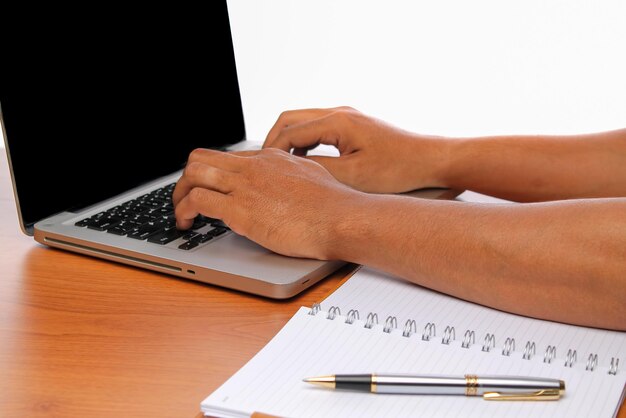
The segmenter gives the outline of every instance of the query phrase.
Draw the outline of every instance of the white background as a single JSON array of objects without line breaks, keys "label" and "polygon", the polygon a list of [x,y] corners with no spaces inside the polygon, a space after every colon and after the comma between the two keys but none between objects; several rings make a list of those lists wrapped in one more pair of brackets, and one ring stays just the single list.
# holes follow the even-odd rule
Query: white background
[{"label": "white background", "polygon": [[513,1],[331,0],[290,1],[286,0],[228,0],[248,136],[250,140],[262,140],[281,112],[286,109],[348,105],[412,131],[444,135],[478,135],[512,133],[578,133],[626,127],[626,1],[536,0]]},{"label": "white background", "polygon": [[249,140],[262,140],[281,112],[286,109],[348,105],[412,131],[432,134],[465,136],[510,133],[579,133],[626,127],[626,1],[536,0],[512,1],[321,0],[309,1],[270,0],[228,0],[229,9]]}]

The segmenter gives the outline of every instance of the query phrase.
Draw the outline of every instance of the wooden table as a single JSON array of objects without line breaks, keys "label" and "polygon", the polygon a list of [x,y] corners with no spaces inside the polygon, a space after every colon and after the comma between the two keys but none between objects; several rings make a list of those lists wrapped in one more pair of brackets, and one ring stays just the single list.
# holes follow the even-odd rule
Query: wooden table
[{"label": "wooden table", "polygon": [[[276,334],[300,306],[310,306],[330,293],[350,271],[349,266],[287,302],[271,300],[44,247],[22,234],[19,229],[5,155],[1,149],[0,164],[0,350],[0,417],[198,417],[200,402],[242,366]],[[623,407],[619,416],[626,418]]]}]

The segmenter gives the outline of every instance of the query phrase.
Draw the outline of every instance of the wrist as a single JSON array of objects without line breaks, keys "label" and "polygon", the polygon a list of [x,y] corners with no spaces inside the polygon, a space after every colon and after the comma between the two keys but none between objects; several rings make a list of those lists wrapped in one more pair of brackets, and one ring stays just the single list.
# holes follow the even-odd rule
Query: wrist
[{"label": "wrist", "polygon": [[325,259],[336,260],[341,260],[355,263],[359,263],[361,258],[362,248],[364,242],[369,242],[368,237],[370,225],[372,221],[371,212],[376,195],[366,193],[355,190],[348,195],[340,209],[331,214],[328,232],[328,238]]},{"label": "wrist", "polygon": [[441,157],[439,165],[436,172],[438,187],[442,187],[461,190],[465,188],[465,180],[468,174],[467,170],[469,166],[468,163],[476,159],[470,155],[473,151],[475,142],[470,138],[446,138],[441,141]]},{"label": "wrist", "polygon": [[350,199],[345,210],[335,213],[334,220],[332,224],[332,242],[328,253],[329,259],[341,260],[357,264],[375,264],[381,256],[380,248],[386,248],[388,252],[393,250],[398,224],[403,224],[398,217],[402,218],[401,214],[406,214],[406,209],[402,202],[412,200],[411,198],[382,194],[372,194],[356,191]]},{"label": "wrist", "polygon": [[406,177],[416,179],[419,183],[413,188],[436,187],[451,187],[449,184],[449,174],[454,168],[453,160],[456,158],[458,140],[454,138],[427,135],[415,134],[412,138],[410,150],[406,156],[415,156],[411,165],[413,171]]}]

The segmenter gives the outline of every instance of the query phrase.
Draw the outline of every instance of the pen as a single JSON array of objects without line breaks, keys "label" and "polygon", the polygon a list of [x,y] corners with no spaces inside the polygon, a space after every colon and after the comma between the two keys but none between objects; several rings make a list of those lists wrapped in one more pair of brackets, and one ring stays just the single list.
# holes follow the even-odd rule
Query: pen
[{"label": "pen", "polygon": [[377,393],[397,394],[452,395],[481,396],[487,400],[557,400],[564,394],[565,384],[563,380],[543,378],[502,376],[486,376],[480,377],[476,375],[454,376],[433,376],[425,375],[421,376],[404,374],[346,374],[344,375],[334,375],[306,378],[302,381],[331,389],[344,389]]}]

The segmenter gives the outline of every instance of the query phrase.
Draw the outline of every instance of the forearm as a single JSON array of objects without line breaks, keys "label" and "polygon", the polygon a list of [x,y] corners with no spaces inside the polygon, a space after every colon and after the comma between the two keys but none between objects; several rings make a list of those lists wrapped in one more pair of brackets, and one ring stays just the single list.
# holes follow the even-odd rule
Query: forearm
[{"label": "forearm", "polygon": [[542,201],[575,198],[608,197],[626,197],[626,129],[616,131],[576,136],[512,136],[443,140],[448,149],[445,169],[440,180],[440,185],[462,190],[470,190],[514,201]]},{"label": "forearm", "polygon": [[424,286],[468,300],[507,311],[539,318],[596,327],[626,330],[626,199],[601,199],[522,205],[477,205],[396,197],[367,195],[355,204],[350,216],[340,222],[336,230],[340,245],[330,256],[384,270]]}]

